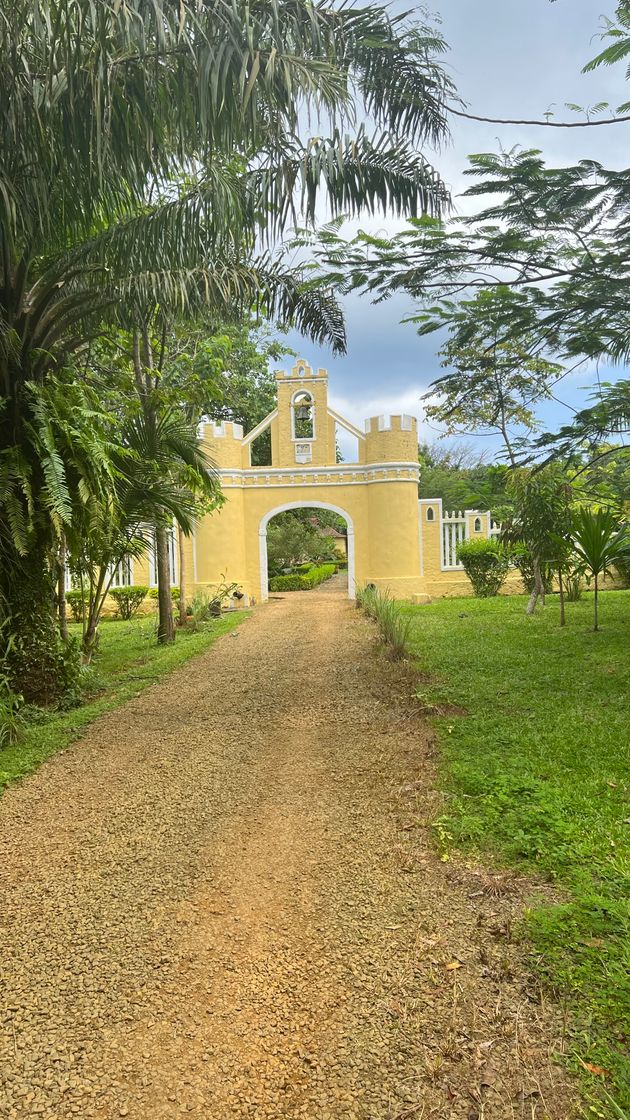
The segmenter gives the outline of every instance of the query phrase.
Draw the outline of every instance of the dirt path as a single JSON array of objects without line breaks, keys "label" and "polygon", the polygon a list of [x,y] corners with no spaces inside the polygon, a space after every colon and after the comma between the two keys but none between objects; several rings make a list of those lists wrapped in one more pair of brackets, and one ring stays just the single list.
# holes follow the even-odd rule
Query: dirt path
[{"label": "dirt path", "polygon": [[372,628],[345,599],[326,590],[274,600],[211,650],[91,728],[85,737],[0,801],[0,1117],[174,1119],[178,1117],[334,1120],[542,1117],[565,1120],[571,1113],[568,1084],[550,1055],[559,1042],[560,1024],[528,988],[510,923],[524,905],[519,886],[499,897],[476,871],[438,862],[425,829],[435,800],[431,792],[431,748],[411,706],[393,695],[400,673],[375,654]]}]

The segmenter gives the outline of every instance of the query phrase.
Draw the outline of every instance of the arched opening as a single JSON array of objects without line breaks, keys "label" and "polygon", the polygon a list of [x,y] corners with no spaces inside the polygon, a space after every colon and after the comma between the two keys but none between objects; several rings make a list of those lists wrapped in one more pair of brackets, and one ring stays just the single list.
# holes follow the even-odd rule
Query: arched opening
[{"label": "arched opening", "polygon": [[315,427],[314,404],[311,394],[305,390],[299,390],[292,397],[292,436],[294,440],[313,440],[315,436]]},{"label": "arched opening", "polygon": [[[352,519],[346,511],[330,503],[311,501],[299,501],[281,505],[269,511],[261,520],[259,528],[260,582],[261,600],[266,601],[269,596],[269,570],[268,529],[270,522],[279,515],[293,511],[300,511],[302,520],[308,522],[309,511],[327,511],[344,520],[346,529],[345,540],[345,550],[347,558],[347,590],[349,598],[355,599],[355,564],[354,525]],[[341,551],[341,541],[339,545]]]}]

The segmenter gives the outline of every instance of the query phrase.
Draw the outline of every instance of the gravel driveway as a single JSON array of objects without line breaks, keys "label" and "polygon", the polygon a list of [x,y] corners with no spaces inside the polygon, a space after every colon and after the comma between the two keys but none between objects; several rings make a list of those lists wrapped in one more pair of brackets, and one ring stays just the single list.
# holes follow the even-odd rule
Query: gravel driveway
[{"label": "gravel driveway", "polygon": [[525,901],[545,889],[437,859],[426,827],[436,806],[431,742],[409,700],[410,680],[377,651],[372,627],[344,598],[328,589],[271,600],[235,632],[118,711],[104,716],[77,742],[0,801],[0,1117],[174,1119],[178,1117],[334,1120],[543,1117],[567,1120],[572,1090],[552,1053],[560,1044],[561,1022],[534,992],[512,930]]}]

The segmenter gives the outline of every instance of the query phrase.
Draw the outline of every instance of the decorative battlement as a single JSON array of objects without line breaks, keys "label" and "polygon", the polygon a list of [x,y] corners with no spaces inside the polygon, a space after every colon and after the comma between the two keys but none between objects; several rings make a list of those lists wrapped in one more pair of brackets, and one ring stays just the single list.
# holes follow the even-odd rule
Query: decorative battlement
[{"label": "decorative battlement", "polygon": [[228,438],[238,440],[242,440],[244,436],[243,427],[240,423],[229,421],[223,421],[219,422],[209,422],[204,425],[204,436],[215,439],[222,438]]},{"label": "decorative battlement", "polygon": [[415,417],[407,414],[383,415],[366,419],[364,423],[366,434],[389,431],[417,432],[417,421]]},{"label": "decorative battlement", "polygon": [[320,368],[315,371],[305,360],[299,359],[290,371],[278,370],[275,375],[278,382],[315,380],[324,381],[328,381],[328,370]]}]

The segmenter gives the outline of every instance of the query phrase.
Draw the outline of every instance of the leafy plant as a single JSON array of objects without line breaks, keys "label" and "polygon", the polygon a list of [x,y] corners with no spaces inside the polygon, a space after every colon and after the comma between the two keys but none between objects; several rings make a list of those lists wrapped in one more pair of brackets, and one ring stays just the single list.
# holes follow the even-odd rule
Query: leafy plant
[{"label": "leafy plant", "polygon": [[576,513],[574,519],[574,548],[594,580],[594,631],[599,630],[598,609],[599,578],[609,573],[611,568],[619,561],[630,557],[630,531],[628,526],[619,526],[618,520],[611,510],[592,511],[581,507]]},{"label": "leafy plant", "polygon": [[86,599],[82,590],[68,590],[65,595],[66,602],[71,612],[73,620],[75,623],[83,622],[86,608]]},{"label": "leafy plant", "polygon": [[195,592],[190,601],[189,608],[189,616],[191,627],[196,628],[212,619],[221,616],[223,605],[226,601],[239,595],[240,591],[239,584],[235,582],[227,583],[224,575],[221,583],[212,589],[200,589]]},{"label": "leafy plant", "polygon": [[[23,717],[22,710],[24,702],[23,696],[12,689],[10,676],[7,665],[7,657],[15,641],[13,634],[7,638],[3,638],[4,651],[0,659],[0,747],[14,744],[17,740],[23,724]],[[7,623],[0,625],[0,637],[6,628]]]},{"label": "leafy plant", "polygon": [[481,539],[461,542],[457,550],[457,560],[461,562],[472,585],[475,596],[481,598],[496,596],[499,592],[508,575],[511,564],[511,551],[494,539]]},{"label": "leafy plant", "polygon": [[130,585],[110,589],[110,597],[117,603],[117,616],[126,621],[132,618],[137,611],[148,594],[149,587],[141,585]]}]

